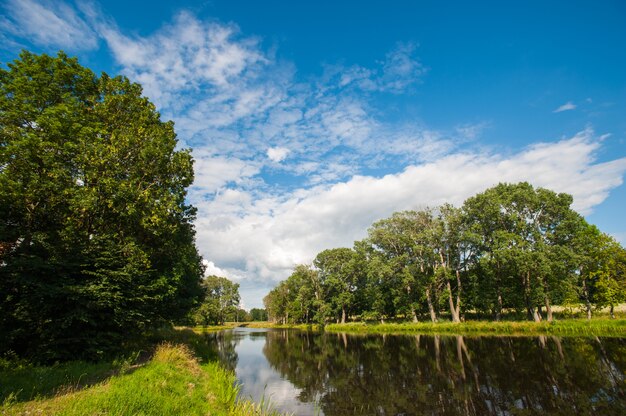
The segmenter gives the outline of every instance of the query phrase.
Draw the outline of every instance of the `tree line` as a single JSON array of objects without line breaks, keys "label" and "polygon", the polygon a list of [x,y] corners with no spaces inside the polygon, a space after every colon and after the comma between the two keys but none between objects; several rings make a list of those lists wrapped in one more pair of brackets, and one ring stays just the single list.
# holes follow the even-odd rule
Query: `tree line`
[{"label": "tree line", "polygon": [[616,240],[589,223],[571,208],[572,196],[523,183],[513,184],[502,183],[467,199],[460,208],[445,204],[435,208],[397,212],[388,218],[377,221],[369,228],[367,238],[356,242],[352,248],[334,248],[321,251],[310,265],[297,265],[290,276],[275,287],[263,300],[271,320],[283,323],[310,323],[345,322],[349,319],[374,320],[402,319],[438,321],[443,318],[458,322],[470,314],[500,320],[507,313],[537,321],[553,321],[553,305],[581,306],[590,320],[595,309],[609,306],[612,318],[615,304],[626,301],[626,251]]}]

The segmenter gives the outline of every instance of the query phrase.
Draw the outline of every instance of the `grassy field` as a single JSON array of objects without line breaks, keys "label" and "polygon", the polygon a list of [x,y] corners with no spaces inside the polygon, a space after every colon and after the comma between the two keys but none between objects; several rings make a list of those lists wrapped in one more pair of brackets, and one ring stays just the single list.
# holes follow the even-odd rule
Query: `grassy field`
[{"label": "grassy field", "polygon": [[77,362],[45,367],[38,367],[18,362],[5,360],[0,368],[1,389],[0,394],[0,414],[5,415],[206,415],[276,415],[266,405],[237,400],[239,388],[233,373],[224,369],[214,360],[208,358],[201,337],[189,330],[176,330],[166,336],[172,341],[158,344],[151,357],[142,363],[136,363],[138,355],[109,363],[92,364]]},{"label": "grassy field", "polygon": [[[528,336],[541,335],[582,336],[626,337],[626,319],[595,318],[591,320],[581,319],[565,319],[552,322],[508,321],[497,322],[491,321],[468,321],[460,323],[444,322],[432,323],[428,322],[410,323],[405,322],[380,324],[357,322],[342,324],[328,324],[324,326],[323,330],[330,332],[363,333],[413,333],[493,335],[524,335]],[[282,325],[260,322],[253,322],[246,326],[257,328],[287,328],[316,331],[322,329],[319,325]]]}]

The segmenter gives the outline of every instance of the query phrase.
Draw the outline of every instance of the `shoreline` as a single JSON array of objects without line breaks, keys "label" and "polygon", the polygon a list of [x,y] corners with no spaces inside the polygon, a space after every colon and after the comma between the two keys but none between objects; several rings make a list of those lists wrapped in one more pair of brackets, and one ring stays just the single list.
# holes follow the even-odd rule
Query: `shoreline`
[{"label": "shoreline", "polygon": [[564,336],[581,336],[626,337],[626,319],[610,319],[596,318],[591,320],[581,319],[565,319],[551,322],[509,321],[494,322],[490,321],[468,321],[459,323],[445,322],[432,323],[428,322],[377,323],[354,322],[342,324],[328,324],[323,327],[316,324],[311,325],[303,324],[275,324],[268,322],[252,322],[245,326],[252,328],[260,328],[295,329],[313,331],[322,331],[337,333],[366,334],[423,334],[493,336],[539,336],[543,335]]}]

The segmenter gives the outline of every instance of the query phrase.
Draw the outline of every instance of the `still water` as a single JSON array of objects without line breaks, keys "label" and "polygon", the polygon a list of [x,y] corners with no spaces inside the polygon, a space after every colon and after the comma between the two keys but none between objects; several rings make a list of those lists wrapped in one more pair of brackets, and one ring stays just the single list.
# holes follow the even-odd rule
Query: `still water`
[{"label": "still water", "polygon": [[280,330],[238,328],[234,330],[205,335],[225,365],[235,371],[242,386],[240,396],[257,402],[269,400],[275,409],[297,415],[547,415],[626,415],[626,339],[612,338],[506,337],[486,337],[411,335],[353,335]]}]

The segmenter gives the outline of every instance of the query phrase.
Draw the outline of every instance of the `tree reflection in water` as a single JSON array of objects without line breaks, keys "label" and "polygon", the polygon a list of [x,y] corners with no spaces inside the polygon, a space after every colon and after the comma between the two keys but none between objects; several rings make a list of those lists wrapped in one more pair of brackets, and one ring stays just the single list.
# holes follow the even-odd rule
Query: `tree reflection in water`
[{"label": "tree reflection in water", "polygon": [[[306,333],[292,330],[272,330],[251,336],[266,337],[263,352],[271,368],[295,386],[293,390],[300,402],[316,402],[324,415],[524,415],[537,414],[566,415],[583,414],[626,415],[625,379],[626,359],[626,339],[609,338],[501,337],[427,336],[386,336]],[[235,368],[237,361],[236,344],[246,333],[240,330],[229,336],[225,333],[215,338],[219,343],[232,345],[218,347],[230,368]]]}]

